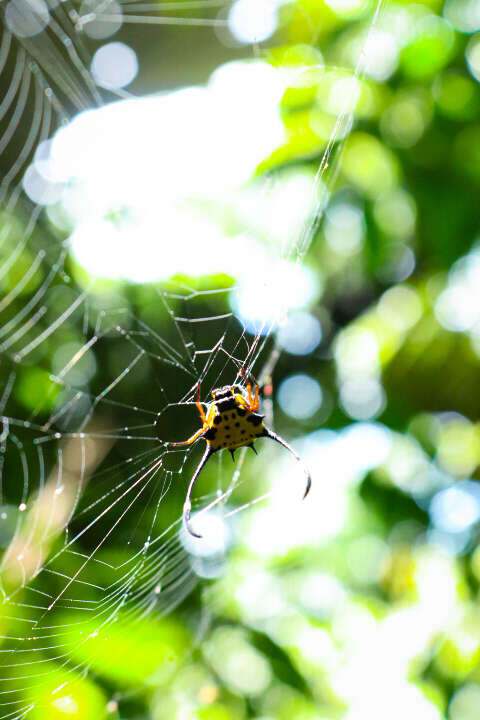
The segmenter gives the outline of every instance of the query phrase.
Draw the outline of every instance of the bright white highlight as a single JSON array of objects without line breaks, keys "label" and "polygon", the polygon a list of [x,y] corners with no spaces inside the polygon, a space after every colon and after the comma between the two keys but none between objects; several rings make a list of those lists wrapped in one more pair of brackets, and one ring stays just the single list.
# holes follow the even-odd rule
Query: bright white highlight
[{"label": "bright white highlight", "polygon": [[292,417],[299,419],[306,419],[315,414],[322,404],[322,391],[318,382],[313,378],[304,374],[298,374],[289,377],[281,383],[278,395],[278,401],[283,411]]},{"label": "bright white highlight", "polygon": [[72,228],[71,247],[76,260],[92,275],[116,279],[124,278],[138,282],[160,281],[179,273],[195,275],[225,273],[237,278],[250,275],[253,265],[266,266],[266,258],[272,256],[252,237],[226,235],[221,218],[213,212],[215,203],[230,198],[251,179],[259,163],[284,141],[284,131],[278,109],[284,86],[280,74],[264,62],[235,62],[218,68],[206,88],[188,88],[160,96],[119,102],[78,115],[69,126],[60,130],[38,158],[42,175],[55,182],[68,183],[61,210]]},{"label": "bright white highlight", "polygon": [[196,538],[182,527],[180,534],[182,544],[191,556],[192,568],[199,577],[208,578],[219,577],[225,570],[225,555],[231,540],[230,530],[221,515],[215,509],[192,514],[191,527],[202,537]]},{"label": "bright white highlight", "polygon": [[196,538],[182,528],[182,543],[191,554],[196,556],[205,557],[225,552],[229,541],[229,533],[226,525],[221,516],[211,510],[192,514],[191,521],[191,527],[203,537]]},{"label": "bright white highlight", "polygon": [[312,473],[313,481],[308,501],[302,502],[303,475],[294,460],[288,457],[279,458],[271,472],[271,494],[269,504],[258,508],[249,514],[246,532],[246,544],[258,556],[282,556],[294,548],[327,542],[342,530],[347,520],[351,487],[359,483],[364,474],[386,460],[391,446],[390,432],[380,425],[369,423],[357,423],[338,433],[323,430],[313,433],[305,438],[300,447],[295,447]]},{"label": "bright white highlight", "polygon": [[435,304],[435,313],[440,323],[446,328],[453,331],[465,331],[473,329],[480,321],[480,251],[474,250],[468,255],[456,262],[449,273],[449,279],[447,287],[439,296]]},{"label": "bright white highlight", "polygon": [[480,519],[480,493],[475,483],[465,481],[456,484],[456,485],[442,490],[435,495],[431,503],[430,512],[433,521],[437,528],[446,532],[456,533],[464,531],[468,529]]},{"label": "bright white highlight", "polygon": [[385,427],[380,424],[364,422],[353,424],[344,430],[341,435],[342,441],[348,453],[355,454],[355,466],[359,472],[367,472],[372,469],[385,462],[391,451],[392,445],[392,437],[390,431]]},{"label": "bright white highlight", "polygon": [[[257,254],[256,269],[255,277],[247,273],[245,278],[231,297],[232,306],[235,312],[243,321],[250,332],[266,334],[275,326],[279,318],[291,309],[299,309],[313,301],[318,294],[319,290],[316,279],[308,268],[299,264],[280,261],[275,265],[264,256]],[[249,262],[254,262],[250,255]]]},{"label": "bright white highlight", "polygon": [[364,47],[364,52],[362,66],[366,74],[379,82],[384,82],[394,73],[397,68],[398,62],[398,45],[397,40],[394,34],[380,29],[374,29],[370,32]]},{"label": "bright white highlight", "polygon": [[63,185],[59,183],[51,182],[40,174],[34,165],[30,165],[26,171],[23,180],[23,186],[26,193],[33,202],[42,205],[51,205],[56,203],[61,199],[63,191]]},{"label": "bright white highlight", "polygon": [[228,27],[233,36],[238,42],[248,44],[250,43],[261,42],[269,38],[275,31],[277,27],[277,12],[276,3],[271,0],[237,0],[231,7],[228,17]]},{"label": "bright white highlight", "polygon": [[136,54],[133,49],[122,43],[114,42],[103,46],[97,50],[92,61],[91,70],[97,84],[104,87],[113,89],[124,87],[131,83],[137,75],[138,69],[138,63]]},{"label": "bright white highlight", "polygon": [[51,705],[58,711],[68,716],[75,715],[79,712],[79,708],[78,704],[74,698],[70,696],[64,696],[52,700]]}]

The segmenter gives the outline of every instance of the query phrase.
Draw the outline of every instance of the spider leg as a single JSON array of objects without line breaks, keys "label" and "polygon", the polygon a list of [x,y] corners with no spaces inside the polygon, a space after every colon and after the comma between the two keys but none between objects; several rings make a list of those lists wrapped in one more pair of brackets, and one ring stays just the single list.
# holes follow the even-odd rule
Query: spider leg
[{"label": "spider leg", "polygon": [[200,398],[200,381],[198,381],[197,386],[197,397],[196,406],[198,410],[203,423],[205,424],[206,422],[206,416],[201,403]]},{"label": "spider leg", "polygon": [[172,446],[189,445],[195,442],[198,438],[202,436],[204,432],[208,429],[208,425],[207,418],[203,409],[202,405],[200,401],[200,381],[197,384],[197,398],[196,405],[200,415],[203,423],[203,427],[194,433],[190,438],[185,441],[181,442],[171,443]]},{"label": "spider leg", "polygon": [[310,490],[312,481],[311,475],[308,469],[304,464],[300,457],[286,441],[271,430],[264,426],[263,436],[271,439],[280,444],[288,450],[296,459],[296,460],[302,464],[306,477],[307,483],[303,498],[306,498]]},{"label": "spider leg", "polygon": [[241,376],[245,377],[249,403],[249,411],[253,412],[259,409],[259,387],[258,383],[254,380],[255,388],[255,395],[253,398],[251,383],[248,377],[244,368],[242,368],[240,372]]},{"label": "spider leg", "polygon": [[207,462],[211,455],[215,452],[208,444],[205,452],[197,468],[190,481],[188,488],[186,497],[183,508],[183,520],[186,530],[193,536],[200,539],[202,536],[195,532],[190,525],[191,501],[191,494],[195,483],[201,471]]},{"label": "spider leg", "polygon": [[172,446],[176,446],[189,445],[194,443],[197,439],[201,437],[207,428],[208,427],[204,426],[197,431],[188,439],[186,441],[178,442],[171,443]]},{"label": "spider leg", "polygon": [[257,382],[255,380],[255,395],[253,403],[251,407],[251,411],[255,411],[259,409],[259,386]]}]

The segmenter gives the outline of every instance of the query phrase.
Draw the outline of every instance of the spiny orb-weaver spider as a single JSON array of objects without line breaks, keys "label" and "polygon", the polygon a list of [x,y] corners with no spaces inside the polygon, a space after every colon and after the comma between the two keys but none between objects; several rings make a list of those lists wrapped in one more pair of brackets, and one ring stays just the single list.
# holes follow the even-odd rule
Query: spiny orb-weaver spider
[{"label": "spiny orb-weaver spider", "polygon": [[[189,445],[201,438],[206,440],[207,446],[204,454],[190,481],[183,510],[183,521],[189,533],[196,537],[202,537],[190,527],[191,496],[194,485],[201,471],[210,457],[220,449],[229,449],[233,460],[235,450],[243,446],[250,447],[256,453],[253,443],[256,438],[267,437],[282,445],[302,464],[302,460],[286,441],[264,425],[263,421],[264,415],[257,412],[259,408],[259,385],[255,381],[255,390],[253,396],[251,384],[243,368],[239,374],[246,378],[246,391],[239,385],[228,385],[212,391],[213,402],[209,404],[207,414],[204,410],[200,398],[200,383],[197,384],[197,399],[196,404],[203,426],[188,439],[183,442],[172,443],[172,446]],[[311,486],[311,474],[304,465],[304,469],[307,479],[307,485],[303,498],[307,496]]]}]

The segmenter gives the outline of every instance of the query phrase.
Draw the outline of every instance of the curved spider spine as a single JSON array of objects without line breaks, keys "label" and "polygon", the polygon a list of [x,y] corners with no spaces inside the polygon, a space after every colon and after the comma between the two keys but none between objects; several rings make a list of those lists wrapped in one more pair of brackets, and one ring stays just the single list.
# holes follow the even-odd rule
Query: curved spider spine
[{"label": "curved spider spine", "polygon": [[[273,431],[264,425],[263,420],[264,416],[257,412],[259,405],[259,386],[255,381],[255,392],[253,396],[250,382],[243,369],[238,373],[245,377],[248,399],[241,393],[234,393],[237,386],[229,385],[212,391],[213,401],[206,416],[200,398],[200,383],[197,383],[197,408],[203,423],[202,427],[187,440],[182,442],[172,443],[173,446],[188,445],[201,438],[205,439],[207,446],[203,456],[190,481],[183,508],[183,523],[188,533],[197,538],[203,537],[191,528],[191,495],[196,481],[206,463],[214,453],[221,449],[228,449],[234,461],[234,451],[240,447],[250,447],[257,454],[252,440],[262,437],[268,438],[278,443],[288,450],[302,466],[306,475],[307,483],[303,498],[308,495],[312,483],[311,474],[300,457],[287,442]],[[220,426],[225,428],[217,435]]]}]

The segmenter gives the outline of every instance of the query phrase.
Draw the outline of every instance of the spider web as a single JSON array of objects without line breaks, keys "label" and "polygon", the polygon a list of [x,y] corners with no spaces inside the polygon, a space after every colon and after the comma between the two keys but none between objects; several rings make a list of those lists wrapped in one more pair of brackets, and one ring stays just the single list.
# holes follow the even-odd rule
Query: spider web
[{"label": "spider web", "polygon": [[[198,450],[171,447],[170,442],[186,439],[198,426],[195,398],[198,380],[205,400],[213,388],[234,382],[241,367],[256,374],[260,383],[269,382],[280,353],[273,334],[282,309],[255,333],[227,305],[235,287],[170,281],[152,286],[148,303],[123,302],[121,294],[98,292],[94,280],[79,291],[73,279],[69,242],[49,224],[44,208],[29,201],[22,189],[24,173],[37,148],[80,111],[102,106],[113,94],[99,89],[90,71],[89,39],[83,33],[91,22],[115,23],[119,18],[116,3],[40,5],[26,0],[7,5],[0,49],[0,75],[7,90],[0,104],[1,150],[3,161],[0,281],[2,285],[0,343],[0,420],[1,543],[4,550],[1,569],[2,621],[0,716],[21,718],[52,703],[65,710],[77,683],[98,669],[119,633],[130,634],[134,619],[164,616],[187,597],[201,577],[218,576],[228,548],[228,537],[218,533],[218,516],[224,521],[265,496],[234,506],[233,490],[243,483],[244,449],[234,467],[217,459],[218,487],[193,503],[206,538],[198,541],[186,536],[180,521],[184,491],[198,459]],[[352,122],[352,98],[338,115],[311,187],[311,200],[301,228],[283,250],[283,257],[301,261],[311,244],[338,169],[338,161],[329,168],[333,152],[338,152]],[[225,26],[218,9],[223,3],[206,1],[155,5],[125,2],[120,8],[122,22],[145,25]],[[47,359],[61,344],[71,349],[55,372],[45,370]],[[176,17],[183,10],[198,10],[198,16]],[[107,367],[95,365],[97,357],[111,358]],[[380,0],[368,26],[373,29],[380,9]],[[132,386],[139,401],[130,403]],[[360,61],[353,76],[361,74]]]}]

